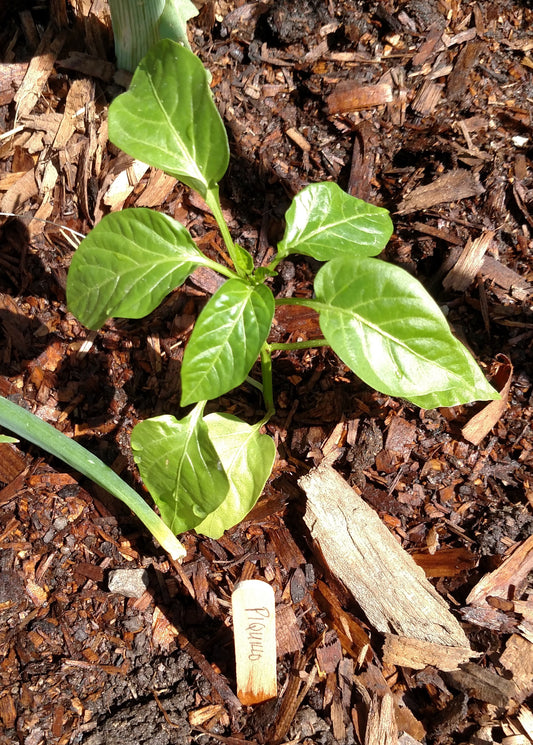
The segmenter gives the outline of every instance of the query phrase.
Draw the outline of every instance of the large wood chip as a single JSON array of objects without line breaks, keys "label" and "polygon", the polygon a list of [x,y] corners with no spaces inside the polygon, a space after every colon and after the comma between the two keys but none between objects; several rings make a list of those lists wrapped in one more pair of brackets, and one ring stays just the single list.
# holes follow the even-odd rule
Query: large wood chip
[{"label": "large wood chip", "polygon": [[364,745],[395,745],[398,741],[398,731],[394,711],[394,700],[392,694],[388,693],[381,697],[377,694],[372,696],[365,734]]},{"label": "large wood chip", "polygon": [[508,670],[512,673],[514,683],[516,684],[520,692],[520,698],[523,699],[533,694],[533,643],[529,640],[517,634],[513,634],[507,641],[505,650],[500,657],[500,663]]},{"label": "large wood chip", "polygon": [[480,272],[483,278],[494,282],[499,286],[509,291],[512,296],[521,301],[528,300],[531,296],[531,284],[514,270],[510,267],[503,264],[491,255],[485,255]]},{"label": "large wood chip", "polygon": [[481,268],[485,254],[490,246],[495,235],[495,231],[487,231],[473,241],[468,240],[458,260],[443,280],[443,285],[445,289],[452,289],[461,292],[466,290],[475,279]]},{"label": "large wood chip", "polygon": [[451,687],[463,691],[473,698],[491,704],[500,708],[508,708],[511,701],[515,701],[519,693],[514,682],[506,679],[491,670],[483,668],[474,663],[465,663],[460,669],[448,672],[444,679]]},{"label": "large wood chip", "polygon": [[66,147],[71,137],[75,132],[77,118],[84,109],[86,103],[94,98],[93,84],[89,81],[85,79],[73,81],[67,95],[64,112],[53,143],[54,149],[61,150]]},{"label": "large wood chip", "polygon": [[26,116],[31,112],[38,100],[45,86],[66,38],[66,32],[57,33],[52,24],[46,29],[39,46],[29,65],[21,85],[14,97],[17,107],[17,113],[18,117]]},{"label": "large wood chip", "polygon": [[38,191],[38,187],[35,179],[34,170],[28,172],[14,183],[5,193],[0,203],[0,211],[8,213],[14,213],[20,210],[27,200],[37,195]]},{"label": "large wood chip", "polygon": [[327,105],[330,114],[338,114],[372,108],[389,103],[393,101],[393,96],[392,85],[389,83],[380,83],[368,85],[364,85],[353,83],[341,83],[327,98]]},{"label": "large wood chip", "polygon": [[457,169],[448,172],[429,184],[415,188],[398,206],[397,213],[402,214],[428,209],[438,204],[456,201],[483,194],[485,190],[479,180],[478,176],[465,169]]},{"label": "large wood chip", "polygon": [[519,587],[525,580],[529,572],[533,571],[533,535],[516,546],[513,551],[496,570],[485,575],[474,587],[468,595],[466,602],[473,605],[483,605],[486,601],[488,596],[493,596],[508,599],[511,587]]},{"label": "large wood chip", "polygon": [[448,79],[447,90],[447,96],[449,101],[458,101],[463,97],[468,87],[470,74],[476,63],[485,45],[482,41],[474,41],[465,45],[459,54],[455,63],[454,68]]},{"label": "large wood chip", "polygon": [[469,646],[444,646],[417,639],[402,637],[392,634],[386,634],[383,649],[383,662],[387,665],[393,665],[418,669],[422,669],[429,665],[443,671],[451,671],[457,669],[459,665],[467,661],[473,655]]},{"label": "large wood chip", "polygon": [[135,202],[135,206],[140,207],[156,207],[162,205],[170,194],[177,182],[175,178],[158,169],[152,169],[147,185]]},{"label": "large wood chip", "polygon": [[394,632],[403,636],[446,646],[457,646],[469,649],[468,641],[459,623],[450,612],[446,603],[427,580],[422,571],[402,548],[377,515],[330,465],[323,463],[298,481],[308,497],[304,520],[320,550],[327,567],[347,587],[374,627],[382,633]]},{"label": "large wood chip", "polygon": [[493,386],[500,392],[501,399],[490,401],[484,405],[477,413],[472,416],[462,428],[461,433],[464,438],[475,445],[479,445],[483,439],[498,422],[507,407],[513,375],[513,367],[509,358],[504,355],[499,355],[498,366],[492,382]]}]

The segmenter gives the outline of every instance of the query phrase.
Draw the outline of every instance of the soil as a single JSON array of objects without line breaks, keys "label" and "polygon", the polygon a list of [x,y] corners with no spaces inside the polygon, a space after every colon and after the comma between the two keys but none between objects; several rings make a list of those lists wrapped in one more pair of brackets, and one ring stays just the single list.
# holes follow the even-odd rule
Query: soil
[{"label": "soil", "polygon": [[[335,743],[450,743],[533,742],[532,688],[533,598],[531,591],[533,505],[531,260],[533,245],[533,10],[530,3],[511,0],[472,3],[461,0],[284,0],[255,2],[208,0],[189,24],[191,45],[212,74],[212,91],[229,133],[232,161],[221,186],[224,209],[235,241],[251,251],[257,264],[267,263],[283,230],[283,216],[293,195],[307,184],[330,179],[350,193],[391,210],[396,232],[382,257],[417,275],[443,308],[452,327],[502,389],[506,404],[473,434],[465,427],[477,409],[468,406],[426,412],[368,389],[328,349],[280,354],[273,363],[277,412],[266,428],[278,445],[278,461],[262,498],[248,519],[216,541],[190,533],[182,537],[189,553],[181,566],[172,563],[125,507],[44,453],[24,443],[0,446],[0,743],[60,744],[268,742]],[[97,334],[88,333],[66,309],[65,280],[78,233],[85,235],[107,211],[142,205],[154,207],[184,222],[201,248],[216,258],[224,250],[213,219],[197,195],[150,169],[136,176],[130,160],[107,141],[106,108],[128,81],[115,67],[110,23],[105,2],[53,0],[50,4],[18,1],[0,7],[0,341],[0,391],[83,444],[142,490],[129,448],[129,434],[137,420],[163,413],[180,414],[179,368],[185,342],[210,289],[210,277],[195,275],[146,320],[109,322]],[[382,649],[383,639],[347,591],[330,576],[302,521],[306,500],[296,481],[338,446],[336,469],[358,490],[409,554],[422,566],[461,624],[477,657],[455,672],[393,664]],[[284,633],[278,635],[279,700],[244,709],[236,697],[229,599],[234,584],[242,578],[263,578],[274,586]],[[278,297],[310,295],[315,264],[301,257],[286,263],[271,286]],[[315,317],[287,305],[278,310],[272,339],[287,341],[317,336]],[[113,568],[147,567],[150,587],[139,599],[110,593],[106,579]],[[258,391],[245,385],[212,404],[254,422],[263,415]],[[485,574],[490,586],[481,605],[467,600]],[[128,174],[126,193],[109,190],[119,174]],[[503,585],[496,571],[508,561],[514,573]],[[358,647],[355,629],[371,642]],[[338,650],[325,661],[325,648]]]}]

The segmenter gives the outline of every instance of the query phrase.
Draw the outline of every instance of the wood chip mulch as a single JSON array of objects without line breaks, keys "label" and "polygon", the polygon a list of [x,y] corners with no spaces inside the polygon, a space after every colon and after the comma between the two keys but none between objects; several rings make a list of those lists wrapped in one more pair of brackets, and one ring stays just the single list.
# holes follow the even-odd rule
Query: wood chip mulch
[{"label": "wood chip mulch", "polygon": [[[533,743],[533,441],[533,382],[531,293],[533,242],[533,11],[529,3],[516,1],[414,0],[358,3],[348,0],[206,0],[190,26],[191,44],[211,72],[214,96],[228,129],[233,157],[221,191],[233,238],[252,251],[258,264],[268,261],[283,230],[283,215],[293,195],[310,181],[334,180],[351,194],[391,209],[396,230],[384,257],[417,275],[441,304],[456,334],[466,342],[503,394],[503,404],[425,411],[368,390],[326,349],[280,354],[274,364],[277,413],[267,428],[278,446],[279,459],[262,498],[247,520],[215,541],[189,533],[182,538],[189,552],[182,565],[172,565],[127,509],[27,443],[0,446],[0,745],[152,743],[311,743],[377,745]],[[141,491],[129,450],[129,433],[139,419],[163,413],[179,414],[179,363],[196,316],[213,286],[212,276],[197,273],[146,320],[109,322],[99,333],[88,333],[65,308],[65,281],[75,245],[105,213],[131,206],[155,207],[183,222],[209,256],[224,257],[215,223],[200,199],[173,179],[126,156],[107,141],[107,105],[129,82],[115,67],[108,7],[103,0],[5,3],[0,17],[0,391],[87,446]],[[275,588],[277,602],[279,698],[246,710],[236,697],[229,597],[236,581],[263,578]],[[285,306],[277,313],[272,339],[290,341],[316,335],[316,318],[308,310]],[[286,262],[272,287],[278,296],[303,296],[312,292],[313,265],[302,259]],[[109,592],[109,573],[116,568],[146,568],[149,587],[139,598]],[[245,385],[212,405],[253,421],[262,415],[258,392]],[[320,530],[315,518],[324,508],[347,525],[347,533]]]}]

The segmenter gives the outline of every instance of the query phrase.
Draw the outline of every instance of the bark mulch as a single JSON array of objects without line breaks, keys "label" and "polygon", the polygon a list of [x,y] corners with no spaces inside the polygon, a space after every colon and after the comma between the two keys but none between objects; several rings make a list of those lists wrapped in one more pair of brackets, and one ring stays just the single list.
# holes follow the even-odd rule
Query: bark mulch
[{"label": "bark mulch", "polygon": [[[132,515],[112,498],[27,443],[0,446],[0,743],[54,744],[173,743],[455,743],[525,745],[533,742],[533,596],[529,580],[533,564],[533,504],[531,259],[533,244],[533,11],[529,2],[444,0],[284,0],[255,2],[208,0],[190,26],[191,45],[212,73],[213,93],[229,132],[233,158],[222,186],[224,206],[234,238],[266,263],[283,229],[283,215],[293,195],[307,183],[334,179],[349,193],[391,209],[396,230],[384,257],[417,275],[445,310],[451,325],[503,392],[503,405],[424,411],[369,390],[327,349],[280,354],[275,361],[276,415],[267,427],[280,454],[263,497],[248,519],[217,542],[191,533],[182,537],[189,553],[181,566],[172,565]],[[134,205],[155,207],[183,221],[204,251],[216,257],[223,249],[214,221],[199,198],[168,176],[133,161],[107,142],[107,106],[129,80],[115,68],[109,19],[105,0],[4,3],[0,11],[0,391],[92,450],[141,490],[129,450],[129,433],[139,419],[163,413],[179,414],[179,369],[184,347],[211,280],[197,273],[146,320],[109,322],[99,333],[88,333],[66,309],[65,279],[76,242],[107,212]],[[242,578],[265,578],[277,591],[279,699],[247,710],[236,699],[230,609],[231,588]],[[373,509],[362,529],[378,520],[366,562],[355,562],[349,545],[334,567],[327,537],[315,534],[308,510],[320,508],[304,479],[308,499],[296,482],[331,461],[358,498]],[[423,599],[430,594],[455,626],[460,653],[416,634],[426,621]],[[273,287],[279,297],[312,293],[313,265],[299,258],[285,264]],[[276,315],[275,340],[291,341],[316,335],[316,318],[287,305]],[[109,572],[118,568],[146,568],[149,588],[137,599],[108,591]],[[213,405],[253,421],[263,414],[257,391],[244,385]],[[390,553],[408,564],[403,585],[375,567]],[[373,580],[369,599],[350,591],[336,577],[346,564],[355,583]],[[415,602],[403,620],[412,631],[398,631],[399,592]]]}]

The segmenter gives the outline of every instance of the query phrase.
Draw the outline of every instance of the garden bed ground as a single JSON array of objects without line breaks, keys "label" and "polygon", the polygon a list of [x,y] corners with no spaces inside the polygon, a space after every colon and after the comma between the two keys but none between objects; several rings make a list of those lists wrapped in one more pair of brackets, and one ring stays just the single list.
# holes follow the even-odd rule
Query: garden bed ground
[{"label": "garden bed ground", "polygon": [[[470,407],[425,412],[367,389],[327,349],[280,354],[274,365],[277,413],[268,426],[280,454],[266,491],[250,518],[217,541],[186,534],[187,555],[181,567],[171,564],[133,517],[116,501],[26,444],[0,446],[0,743],[131,744],[276,742],[331,743],[405,743],[532,743],[533,599],[527,573],[533,568],[532,322],[530,296],[533,218],[533,12],[528,2],[294,0],[256,2],[208,0],[190,26],[192,46],[212,73],[213,92],[231,138],[232,160],[222,186],[223,203],[234,238],[265,263],[283,229],[283,215],[292,196],[310,181],[334,180],[350,193],[391,210],[396,231],[384,257],[418,276],[446,311],[456,334],[467,343],[486,371],[509,383],[506,404],[477,445],[462,428],[472,415]],[[128,79],[114,68],[111,31],[104,1],[14,2],[0,9],[0,211],[17,215],[0,219],[0,391],[87,446],[134,484],[137,479],[129,451],[129,434],[137,420],[159,413],[179,413],[179,366],[185,343],[212,279],[198,273],[146,320],[109,322],[102,331],[91,335],[66,311],[64,282],[76,241],[70,229],[85,234],[107,211],[140,204],[160,209],[185,223],[203,250],[215,256],[224,254],[214,220],[198,197],[170,178],[134,163],[107,142],[106,108]],[[395,664],[376,629],[323,565],[302,520],[306,500],[296,481],[338,447],[336,468],[375,510],[402,547],[417,560],[461,624],[476,655],[457,672]],[[264,578],[275,587],[278,606],[279,700],[247,710],[236,700],[229,600],[233,585],[242,578]],[[312,292],[312,266],[300,258],[285,264],[272,286],[277,296],[304,296]],[[287,305],[276,315],[276,341],[316,337],[316,318]],[[150,586],[138,600],[110,592],[107,583],[110,569],[146,567]],[[257,390],[244,386],[213,404],[253,422],[263,414]],[[488,585],[476,585],[489,572]]]}]

